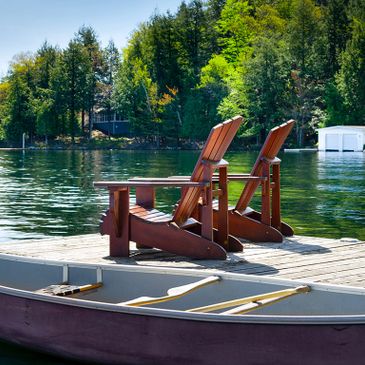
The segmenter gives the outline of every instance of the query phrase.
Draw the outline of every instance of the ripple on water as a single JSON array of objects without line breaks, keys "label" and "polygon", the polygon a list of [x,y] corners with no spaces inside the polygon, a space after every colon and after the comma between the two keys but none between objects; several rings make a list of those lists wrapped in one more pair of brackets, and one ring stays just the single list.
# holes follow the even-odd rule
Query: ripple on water
[{"label": "ripple on water", "polygon": [[[0,241],[46,237],[51,236],[80,234],[97,232],[101,214],[108,205],[108,193],[105,189],[93,189],[93,181],[102,180],[122,180],[134,176],[150,176],[150,177],[191,174],[199,152],[195,151],[86,151],[25,151],[0,151]],[[330,154],[282,154],[282,214],[286,221],[293,226],[298,234],[315,235],[341,238],[345,236],[365,239],[365,186],[365,161],[364,154]],[[258,153],[229,152],[225,157],[231,163],[229,171],[242,173],[250,171]],[[179,189],[157,189],[157,207],[166,212],[171,212],[175,203],[180,197]],[[230,203],[234,205],[242,190],[243,183],[230,183]],[[256,196],[251,205],[260,206],[260,197]],[[136,199],[132,189],[131,198]]]}]

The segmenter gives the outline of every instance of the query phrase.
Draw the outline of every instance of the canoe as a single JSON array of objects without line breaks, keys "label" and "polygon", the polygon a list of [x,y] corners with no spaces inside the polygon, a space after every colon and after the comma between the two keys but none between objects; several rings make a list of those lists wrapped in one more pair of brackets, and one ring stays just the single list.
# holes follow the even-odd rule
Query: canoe
[{"label": "canoe", "polygon": [[100,265],[41,260],[0,254],[0,339],[65,358],[100,364],[181,365],[250,364],[311,365],[364,364],[365,352],[365,289],[359,288],[319,284],[257,276],[199,270],[144,267],[136,265]]}]

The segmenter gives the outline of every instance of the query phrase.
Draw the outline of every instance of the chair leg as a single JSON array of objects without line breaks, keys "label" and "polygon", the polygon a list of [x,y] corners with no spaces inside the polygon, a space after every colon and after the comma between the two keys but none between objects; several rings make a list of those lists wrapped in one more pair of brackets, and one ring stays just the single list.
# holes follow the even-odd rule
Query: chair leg
[{"label": "chair leg", "polygon": [[125,189],[119,191],[109,190],[109,208],[105,215],[102,218],[100,228],[100,232],[102,235],[107,234],[109,235],[109,244],[110,256],[115,257],[129,257],[129,190]]},{"label": "chair leg", "polygon": [[[231,251],[230,247],[229,232],[228,209],[228,201],[227,172],[227,167],[223,167],[219,169],[219,187],[220,193],[218,199],[218,222],[217,227],[218,231],[217,238],[213,240],[217,242],[222,246],[227,250]],[[234,246],[233,241],[231,245],[234,252]],[[242,244],[241,247],[242,252]]]},{"label": "chair leg", "polygon": [[262,223],[263,223],[269,226],[271,225],[271,219],[270,198],[271,185],[270,178],[270,164],[268,163],[263,163],[263,175],[267,180],[262,182],[262,213],[261,217]]},{"label": "chair leg", "polygon": [[271,225],[275,228],[281,231],[281,217],[280,196],[280,165],[278,164],[272,166],[272,179],[273,183],[272,194],[272,212]]},{"label": "chair leg", "polygon": [[[201,224],[202,222],[201,236],[205,238],[210,241],[214,240],[213,239],[213,205],[212,207],[213,195],[212,197],[213,185],[210,181],[210,186],[205,188],[203,200],[203,204],[201,208]],[[203,172],[204,180],[209,181],[212,174],[212,169],[210,165],[205,165]]]},{"label": "chair leg", "polygon": [[[155,190],[154,188],[142,187],[137,187],[135,192],[136,194],[136,204],[142,206],[146,208],[154,208],[155,206]],[[144,244],[137,242],[136,243],[136,248],[139,249],[143,249],[152,248]]]}]

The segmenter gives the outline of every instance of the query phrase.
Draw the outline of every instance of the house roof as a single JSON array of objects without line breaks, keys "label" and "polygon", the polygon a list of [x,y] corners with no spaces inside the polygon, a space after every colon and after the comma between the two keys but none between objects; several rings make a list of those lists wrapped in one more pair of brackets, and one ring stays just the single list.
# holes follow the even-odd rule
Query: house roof
[{"label": "house roof", "polygon": [[322,128],[318,128],[317,131],[324,130],[341,129],[355,129],[360,130],[365,133],[365,126],[361,126],[345,125],[336,125],[338,126],[333,126]]}]

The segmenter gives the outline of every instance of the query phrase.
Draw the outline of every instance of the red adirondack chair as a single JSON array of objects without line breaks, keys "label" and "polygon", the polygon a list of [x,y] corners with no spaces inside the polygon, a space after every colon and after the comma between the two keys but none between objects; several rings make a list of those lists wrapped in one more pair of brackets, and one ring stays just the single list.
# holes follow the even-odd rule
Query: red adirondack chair
[{"label": "red adirondack chair", "polygon": [[[281,160],[277,158],[277,155],[294,125],[294,119],[272,129],[269,133],[263,145],[250,174],[246,175],[236,175],[237,179],[247,180],[244,188],[235,206],[229,209],[229,233],[235,236],[257,242],[283,242],[283,236],[291,236],[295,233],[290,226],[281,220],[280,193],[280,164]],[[251,209],[249,205],[254,194],[261,184],[261,212]],[[228,179],[233,180],[235,175],[229,175]],[[214,216],[216,219],[216,212]]]},{"label": "red adirondack chair", "polygon": [[248,180],[236,205],[229,213],[230,233],[239,237],[243,237],[255,241],[263,241],[282,242],[283,236],[291,236],[295,233],[290,226],[281,220],[280,195],[280,164],[281,160],[277,158],[277,155],[294,125],[294,119],[272,129],[269,133],[265,141],[249,176],[265,178],[261,181],[262,189],[261,200],[262,202],[261,213],[249,208],[250,201],[260,184],[259,180]]},{"label": "red adirondack chair", "polygon": [[[237,204],[233,207],[229,207],[228,218],[229,216],[229,233],[235,236],[256,242],[282,242],[284,236],[290,236],[294,233],[292,228],[287,224],[281,220],[280,203],[280,160],[277,155],[294,125],[294,121],[291,120],[272,129],[269,133],[264,143],[250,174],[228,174],[228,181],[247,181]],[[256,211],[249,207],[252,197],[260,185],[261,187],[261,212]],[[193,217],[198,220],[202,219],[200,203],[192,213]],[[217,202],[213,200],[214,216],[214,226],[218,225]],[[173,176],[170,178],[177,178],[177,176]],[[181,176],[180,178],[189,178]]]},{"label": "red adirondack chair", "polygon": [[[169,252],[194,258],[219,259],[226,259],[226,251],[242,251],[242,245],[239,240],[228,234],[227,162],[222,158],[235,135],[242,121],[242,117],[238,116],[212,128],[190,179],[178,178],[155,178],[117,182],[102,181],[93,183],[95,187],[103,187],[109,190],[110,202],[108,210],[101,220],[101,234],[110,234],[110,256],[129,256],[129,241],[137,242],[137,247],[155,247]],[[163,187],[182,187],[182,197],[173,215],[163,213],[155,209],[155,195],[154,188]],[[201,215],[199,222],[191,217],[193,211],[201,198]],[[131,206],[129,199],[130,188],[136,188],[136,204]],[[215,170],[219,170],[218,187],[217,191],[213,189],[213,174]],[[215,229],[213,225],[213,196],[218,196],[218,206],[215,213]]]}]

